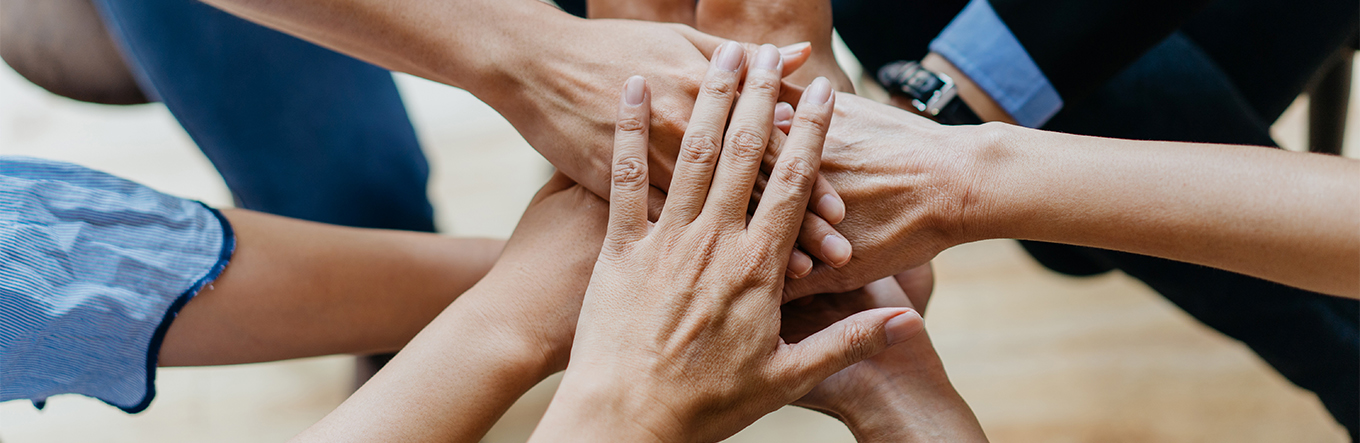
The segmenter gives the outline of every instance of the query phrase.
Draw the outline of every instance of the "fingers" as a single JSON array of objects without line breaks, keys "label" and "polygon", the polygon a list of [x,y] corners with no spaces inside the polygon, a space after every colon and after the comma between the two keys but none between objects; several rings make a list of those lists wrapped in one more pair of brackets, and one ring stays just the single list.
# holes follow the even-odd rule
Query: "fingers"
[{"label": "fingers", "polygon": [[804,217],[801,228],[798,234],[798,243],[802,249],[819,260],[834,268],[838,268],[848,264],[852,257],[853,250],[851,244],[835,229],[825,220],[808,212]]},{"label": "fingers", "polygon": [[770,175],[770,184],[763,194],[750,227],[751,231],[775,240],[772,244],[780,251],[792,244],[799,231],[813,186],[816,182],[822,149],[827,129],[830,125],[835,97],[826,78],[819,78],[812,83],[797,109],[790,134]]},{"label": "fingers", "polygon": [[648,199],[650,188],[647,166],[650,118],[650,98],[645,79],[639,76],[634,76],[625,81],[617,118],[612,167],[609,223],[607,238],[624,243],[635,241],[645,236],[647,231]]},{"label": "fingers", "polygon": [[[837,224],[844,220],[846,212],[843,200],[824,175],[819,173],[816,182],[813,187],[810,210],[814,212],[829,224]],[[795,112],[792,106],[785,102],[781,102],[776,105],[774,112],[774,126],[784,134],[788,134],[791,128]],[[778,134],[772,135],[769,152],[766,153],[765,165],[767,172],[772,169],[783,144],[783,137]],[[763,190],[765,183],[758,183],[757,190]]]},{"label": "fingers", "polygon": [[812,45],[808,42],[801,42],[778,48],[782,56],[783,65],[780,77],[789,75],[795,71],[809,60],[812,53]]},{"label": "fingers", "polygon": [[804,277],[812,271],[814,264],[811,258],[805,253],[794,248],[790,253],[790,257],[786,271],[786,276],[792,279],[798,279]]},{"label": "fingers", "polygon": [[724,140],[721,154],[705,208],[705,217],[714,216],[719,220],[743,227],[754,181],[760,170],[772,129],[773,114],[780,81],[780,54],[774,45],[764,45],[754,58],[747,73],[741,96],[736,105]]},{"label": "fingers", "polygon": [[780,102],[776,104],[774,112],[774,127],[787,135],[791,128],[793,119],[795,115],[795,111],[790,103],[784,102]]},{"label": "fingers", "polygon": [[874,356],[891,346],[914,337],[923,330],[923,320],[917,312],[909,308],[878,308],[860,312],[839,321],[791,346],[790,351],[783,356],[793,368],[792,373],[804,380],[819,381],[855,363]]},{"label": "fingers", "polygon": [[[706,57],[711,59],[723,44],[730,40],[704,33],[688,26],[672,25],[675,30],[690,41]],[[809,60],[812,53],[812,45],[808,42],[800,42],[778,48],[783,58],[783,65],[781,76],[787,76],[802,66]],[[758,51],[760,44],[744,43],[743,46],[749,58],[753,58]]]},{"label": "fingers", "polygon": [[727,42],[714,56],[700,90],[681,145],[660,224],[676,223],[687,224],[695,219],[703,208],[715,166],[722,151],[722,137],[727,120],[728,112],[737,94],[737,89],[745,54],[737,42]]}]

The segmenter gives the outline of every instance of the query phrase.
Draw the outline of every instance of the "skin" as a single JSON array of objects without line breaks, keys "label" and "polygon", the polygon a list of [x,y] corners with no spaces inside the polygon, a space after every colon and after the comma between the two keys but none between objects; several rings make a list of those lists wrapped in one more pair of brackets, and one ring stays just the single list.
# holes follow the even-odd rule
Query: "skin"
[{"label": "skin", "polygon": [[[823,412],[844,422],[859,442],[986,442],[986,437],[973,413],[949,382],[942,363],[925,332],[830,376],[798,401],[796,405]],[[877,281],[850,293],[817,295],[782,307],[783,322],[781,334],[788,342],[796,342],[825,327],[863,310],[887,307],[913,307],[923,312],[933,286],[933,277],[930,266],[926,265]]]},{"label": "skin", "polygon": [[[1351,159],[1252,147],[1107,139],[1046,132],[997,123],[971,127],[942,126],[901,110],[847,94],[840,96],[821,170],[847,203],[847,217],[838,227],[856,247],[855,258],[839,269],[818,264],[809,277],[789,283],[787,298],[819,293],[844,292],[923,263],[947,247],[990,238],[1026,239],[1097,247],[1179,260],[1232,271],[1331,295],[1360,297],[1360,205],[1343,203],[1360,200],[1360,162]],[[793,90],[784,98],[796,100]]]},{"label": "skin", "polygon": [[73,99],[95,103],[123,105],[146,103],[147,99],[140,89],[90,0],[0,0],[0,55],[8,65],[31,82],[55,94]]},{"label": "skin", "polygon": [[158,359],[160,366],[188,366],[251,363],[331,354],[391,352],[401,348],[442,310],[485,275],[498,256],[504,243],[499,240],[450,238],[430,234],[340,227],[279,217],[246,210],[230,209],[222,211],[236,232],[237,246],[227,269],[185,305],[167,331]]},{"label": "skin", "polygon": [[[726,40],[699,32],[688,26],[623,20],[581,20],[537,0],[314,0],[283,2],[268,0],[207,0],[209,4],[239,16],[384,67],[466,89],[502,114],[541,154],[569,177],[600,195],[608,195],[615,87],[634,73],[647,76],[657,94],[656,112],[650,122],[652,184],[662,191],[668,189],[676,155],[708,60]],[[790,73],[807,59],[806,47],[789,54],[785,67]],[[828,230],[844,213],[819,214]],[[836,193],[824,181],[815,191],[818,199]],[[828,262],[843,263],[848,257],[834,256]],[[656,193],[652,199],[659,203],[662,193]]]},{"label": "skin", "polygon": [[744,64],[716,56],[705,83],[725,86],[706,89],[699,98],[686,137],[722,139],[719,151],[688,151],[705,144],[685,144],[665,208],[655,225],[647,219],[647,128],[649,95],[641,76],[628,80],[619,108],[608,232],[582,307],[571,358],[562,384],[530,441],[713,441],[725,438],[767,413],[804,395],[825,377],[920,332],[922,322],[914,310],[899,308],[873,309],[855,314],[793,345],[779,338],[782,276],[811,192],[825,131],[831,119],[834,95],[826,79],[814,81],[800,106],[770,182],[752,218],[747,222],[749,198],[773,124],[773,114],[779,87],[779,57],[775,46],[765,45],[750,64],[740,99],[735,97]]},{"label": "skin", "polygon": [[831,81],[838,91],[854,93],[853,83],[836,62],[832,48],[832,17],[830,0],[706,0],[698,2],[696,9],[696,28],[702,32],[739,41],[785,45],[801,42],[811,42],[812,55],[807,64],[789,76],[787,80],[794,84],[807,85],[815,77],[824,77]]},{"label": "skin", "polygon": [[505,248],[503,255],[484,279],[446,308],[379,372],[333,412],[292,440],[296,442],[322,441],[477,442],[512,403],[542,379],[566,366],[578,312],[605,232],[608,210],[605,202],[559,173],[536,195]]}]

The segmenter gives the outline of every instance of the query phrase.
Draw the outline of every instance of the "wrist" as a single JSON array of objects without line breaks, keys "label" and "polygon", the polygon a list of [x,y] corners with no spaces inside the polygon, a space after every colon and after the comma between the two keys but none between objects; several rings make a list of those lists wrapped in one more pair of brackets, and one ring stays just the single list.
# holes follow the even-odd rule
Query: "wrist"
[{"label": "wrist", "polygon": [[546,435],[551,435],[553,441],[619,441],[664,443],[672,441],[682,441],[685,430],[660,402],[650,401],[638,394],[635,386],[622,386],[614,382],[621,378],[604,376],[597,372],[587,375],[569,370],[560,386],[534,435],[531,441],[547,440]]},{"label": "wrist", "polygon": [[496,278],[494,271],[457,300],[454,305],[463,304],[469,318],[464,321],[468,325],[473,325],[479,340],[496,355],[495,360],[501,362],[504,369],[521,377],[532,380],[531,385],[559,371],[565,364],[569,350],[560,350],[552,341],[543,339],[545,333],[535,329],[541,322],[533,321],[532,314],[517,312],[523,306],[511,299],[530,290],[505,279]]},{"label": "wrist", "polygon": [[456,37],[457,43],[447,50],[454,55],[454,61],[439,68],[440,81],[460,87],[489,103],[513,97],[533,80],[532,76],[540,71],[540,65],[564,52],[560,46],[564,42],[582,41],[565,36],[576,32],[588,21],[567,14],[548,4],[538,1],[504,1],[502,9],[486,19],[483,26],[494,26],[494,29],[475,29]]},{"label": "wrist", "polygon": [[1012,195],[1007,190],[1006,182],[1014,178],[1010,173],[1021,160],[1023,151],[1017,148],[1025,144],[1018,142],[1029,130],[1022,127],[1000,123],[986,123],[982,125],[951,128],[957,138],[954,143],[961,148],[956,171],[948,180],[954,181],[949,188],[955,193],[953,200],[957,202],[956,244],[996,238],[1014,238],[1014,227],[1008,225],[1013,222],[1014,208],[1024,204],[1021,195]]}]

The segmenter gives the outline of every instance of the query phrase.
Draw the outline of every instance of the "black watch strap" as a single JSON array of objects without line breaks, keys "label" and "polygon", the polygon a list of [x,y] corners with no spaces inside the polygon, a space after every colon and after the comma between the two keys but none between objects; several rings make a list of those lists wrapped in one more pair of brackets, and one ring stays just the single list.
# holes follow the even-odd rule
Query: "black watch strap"
[{"label": "black watch strap", "polygon": [[958,97],[954,82],[949,76],[931,71],[921,66],[919,62],[909,61],[897,61],[886,65],[879,69],[877,78],[882,86],[891,94],[907,98],[917,110],[941,123],[951,125],[961,125],[982,124],[981,119]]},{"label": "black watch strap", "polygon": [[936,117],[938,122],[949,125],[973,125],[982,124],[983,122],[966,104],[961,98],[956,96],[949,103],[942,107],[940,112]]}]

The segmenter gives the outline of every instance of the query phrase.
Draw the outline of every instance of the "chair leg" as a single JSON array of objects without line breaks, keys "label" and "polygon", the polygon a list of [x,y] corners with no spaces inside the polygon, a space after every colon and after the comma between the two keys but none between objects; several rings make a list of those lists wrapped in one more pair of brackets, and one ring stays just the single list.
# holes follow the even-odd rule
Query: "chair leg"
[{"label": "chair leg", "polygon": [[1343,147],[1351,85],[1354,50],[1348,47],[1343,47],[1330,66],[1326,68],[1310,91],[1309,118],[1309,152],[1341,155]]}]

